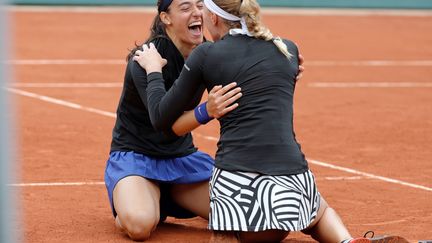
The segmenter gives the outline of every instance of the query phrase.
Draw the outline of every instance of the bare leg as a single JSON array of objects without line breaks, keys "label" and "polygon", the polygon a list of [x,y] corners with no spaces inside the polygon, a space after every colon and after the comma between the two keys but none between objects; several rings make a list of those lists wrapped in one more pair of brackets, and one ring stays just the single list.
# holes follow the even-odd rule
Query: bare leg
[{"label": "bare leg", "polygon": [[[191,184],[183,184],[173,185],[171,190],[173,199],[182,207],[206,219],[209,217],[209,187],[208,182],[209,181]],[[257,232],[248,232],[240,233],[241,242],[279,242],[286,238],[289,232],[277,230],[267,230],[269,231]],[[224,242],[238,242],[234,232],[214,231],[210,240],[211,243]]]},{"label": "bare leg", "polygon": [[173,185],[171,189],[172,198],[177,204],[184,208],[205,219],[209,219],[209,209],[210,205],[209,198],[209,185],[207,180],[203,182],[196,183],[190,184],[181,184]]},{"label": "bare leg", "polygon": [[326,201],[321,197],[320,209],[319,209],[317,217],[314,221],[303,233],[309,234],[313,238],[319,242],[326,243],[337,243],[347,239],[351,238],[351,236],[347,229],[338,215],[333,209],[329,207]]},{"label": "bare leg", "polygon": [[151,233],[156,227],[159,221],[160,215],[160,210],[159,206],[160,194],[159,186],[155,183],[140,176],[129,176],[119,181],[116,186],[113,193],[113,200],[117,214],[116,221],[116,226],[126,232],[132,240],[145,240],[149,238]]}]

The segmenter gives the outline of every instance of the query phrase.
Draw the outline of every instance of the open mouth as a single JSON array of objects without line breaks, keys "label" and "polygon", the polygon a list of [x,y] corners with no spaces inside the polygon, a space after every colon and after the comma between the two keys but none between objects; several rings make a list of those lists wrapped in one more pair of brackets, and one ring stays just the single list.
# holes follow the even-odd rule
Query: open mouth
[{"label": "open mouth", "polygon": [[190,32],[194,35],[198,36],[202,35],[202,22],[200,21],[194,21],[196,22],[192,22],[188,27]]}]

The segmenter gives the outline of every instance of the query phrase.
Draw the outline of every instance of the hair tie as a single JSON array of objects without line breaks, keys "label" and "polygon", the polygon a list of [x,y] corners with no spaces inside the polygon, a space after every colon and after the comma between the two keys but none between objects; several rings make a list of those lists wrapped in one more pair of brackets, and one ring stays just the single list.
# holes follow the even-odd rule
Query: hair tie
[{"label": "hair tie", "polygon": [[212,0],[204,0],[204,3],[208,10],[213,13],[224,19],[231,21],[240,21],[242,28],[240,29],[232,29],[228,32],[232,35],[240,34],[244,35],[253,36],[248,30],[244,17],[241,18],[227,12],[214,3]]}]

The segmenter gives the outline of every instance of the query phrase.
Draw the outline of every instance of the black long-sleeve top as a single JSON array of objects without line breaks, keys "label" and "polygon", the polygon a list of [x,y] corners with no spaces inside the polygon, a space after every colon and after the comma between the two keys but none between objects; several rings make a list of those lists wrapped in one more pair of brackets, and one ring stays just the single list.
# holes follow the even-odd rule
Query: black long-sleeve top
[{"label": "black long-sleeve top", "polygon": [[177,81],[173,85],[170,90],[166,91],[163,76],[156,72],[148,74],[148,81],[147,92],[148,106],[152,120],[159,120],[165,129],[171,126],[173,122],[189,103],[192,95],[199,91],[199,87],[204,83],[208,91],[216,85],[226,85],[234,81],[242,88],[243,95],[238,101],[239,107],[219,119],[221,127],[215,162],[215,166],[222,169],[255,172],[272,175],[304,173],[308,168],[307,162],[295,137],[293,129],[293,97],[295,86],[295,78],[298,72],[298,49],[292,41],[284,40],[293,57],[289,59],[281,53],[273,43],[246,36],[235,36],[227,35],[216,43],[205,43],[196,48],[188,58]]},{"label": "black long-sleeve top", "polygon": [[[147,96],[146,92],[147,84],[147,74],[143,68],[136,62],[130,59],[126,68],[122,93],[120,99],[117,110],[117,116],[114,128],[112,133],[111,152],[116,151],[132,151],[154,157],[161,158],[181,157],[192,153],[197,150],[193,144],[192,137],[190,133],[180,137],[174,135],[170,127],[165,126],[167,129],[162,129],[160,124],[150,118],[147,107]],[[168,37],[159,37],[152,41],[162,56],[168,60],[168,65],[163,68],[163,77],[165,80],[164,90],[169,90],[174,81],[178,76],[184,64],[184,58],[172,42]],[[186,110],[193,109],[199,102],[206,87],[197,88],[193,94],[189,92],[188,103],[182,106]],[[181,115],[182,111],[178,110],[175,114],[175,117]],[[171,122],[176,120],[167,119]]]}]

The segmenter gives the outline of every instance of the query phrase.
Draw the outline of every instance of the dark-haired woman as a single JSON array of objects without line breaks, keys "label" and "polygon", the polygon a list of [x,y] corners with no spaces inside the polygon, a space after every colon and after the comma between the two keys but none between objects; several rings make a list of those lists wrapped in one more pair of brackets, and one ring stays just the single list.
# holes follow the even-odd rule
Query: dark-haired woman
[{"label": "dark-haired woman", "polygon": [[[111,149],[105,172],[105,181],[116,225],[134,240],[146,240],[159,223],[167,216],[186,218],[198,216],[208,219],[209,211],[209,201],[208,184],[214,164],[213,159],[208,155],[195,149],[190,131],[199,125],[192,111],[199,103],[206,87],[201,87],[188,97],[190,101],[184,110],[178,112],[175,124],[180,124],[183,129],[181,135],[174,134],[171,129],[163,129],[165,125],[149,117],[146,91],[147,83],[147,72],[131,59],[138,47],[129,54],[123,89],[117,111],[117,118],[112,134]],[[178,77],[186,59],[194,48],[203,42],[202,14],[203,2],[199,0],[158,0],[158,13],[153,23],[150,37],[146,42],[153,42],[161,55],[170,62],[162,71],[165,82],[165,89],[170,89],[174,81]],[[238,88],[234,88],[235,84],[224,86],[216,86],[209,94],[206,109],[210,116],[218,118],[237,107],[236,103],[230,106],[241,95]]]}]

